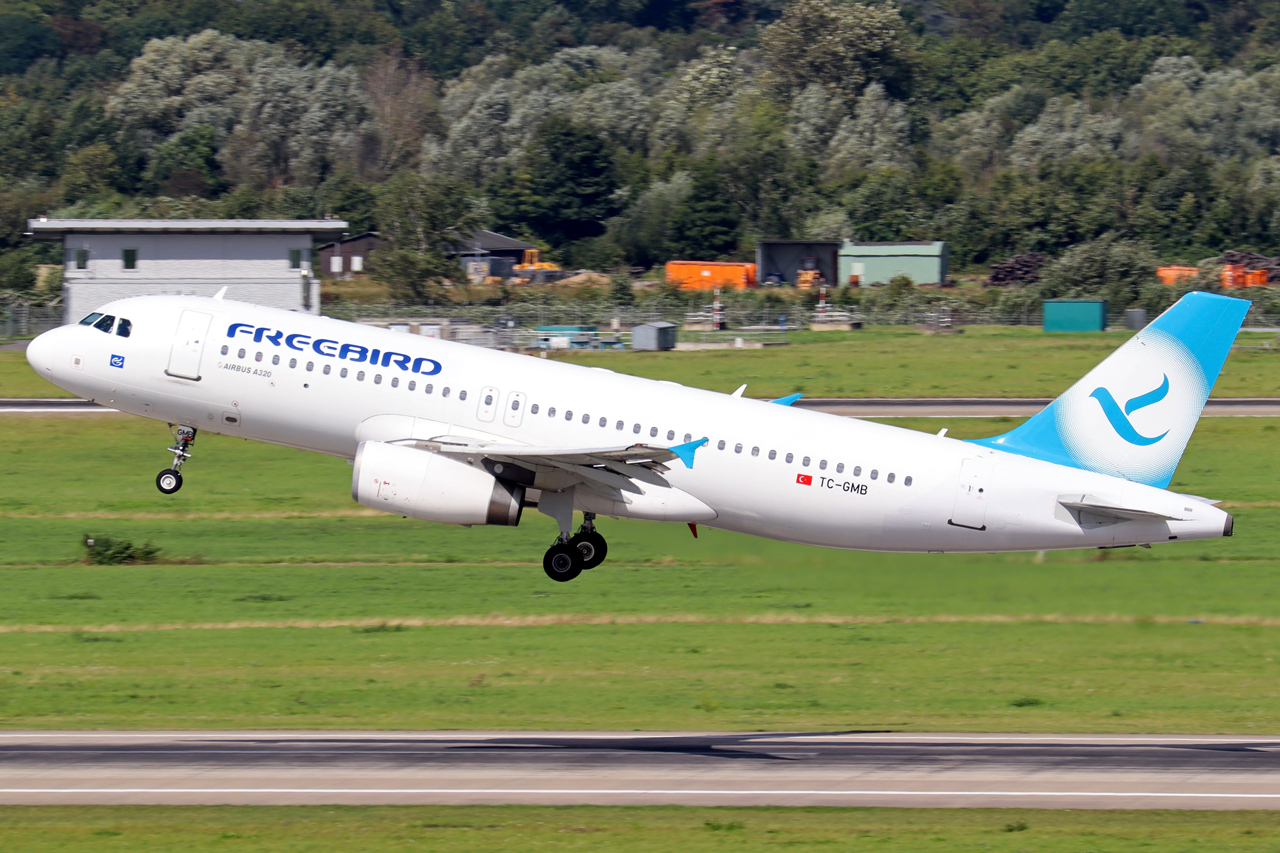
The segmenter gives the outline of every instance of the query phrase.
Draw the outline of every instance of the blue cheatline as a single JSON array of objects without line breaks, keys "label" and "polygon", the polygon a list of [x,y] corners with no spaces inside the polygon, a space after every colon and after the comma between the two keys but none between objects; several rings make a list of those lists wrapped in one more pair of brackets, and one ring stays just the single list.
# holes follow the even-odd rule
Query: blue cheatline
[{"label": "blue cheatline", "polygon": [[[1193,291],[1181,299],[1135,336],[1135,341],[1119,348],[1098,367],[1102,376],[1121,375],[1144,364],[1149,368],[1153,353],[1167,353],[1160,365],[1167,370],[1156,388],[1128,399],[1122,406],[1102,382],[1089,389],[1078,383],[1027,422],[1005,434],[970,442],[998,450],[1078,468],[1103,472],[1166,488],[1207,397],[1217,379],[1251,303],[1246,300]],[[1151,437],[1138,433],[1127,416],[1165,400],[1171,392],[1171,376],[1173,385],[1181,389],[1179,400],[1200,400],[1193,413],[1184,407],[1160,435]],[[1105,461],[1097,450],[1108,446],[1114,435],[1083,435],[1083,424],[1073,412],[1080,412],[1079,401],[1092,398],[1115,432],[1131,449],[1113,452]],[[1073,400],[1074,409],[1064,403],[1066,396]]]},{"label": "blue cheatline", "polygon": [[770,401],[775,404],[786,406],[789,406],[804,396],[802,393],[797,393]]},{"label": "blue cheatline", "polygon": [[669,450],[677,455],[687,468],[692,469],[693,465],[695,451],[702,446],[708,443],[709,439],[705,437],[704,438],[670,447]]}]

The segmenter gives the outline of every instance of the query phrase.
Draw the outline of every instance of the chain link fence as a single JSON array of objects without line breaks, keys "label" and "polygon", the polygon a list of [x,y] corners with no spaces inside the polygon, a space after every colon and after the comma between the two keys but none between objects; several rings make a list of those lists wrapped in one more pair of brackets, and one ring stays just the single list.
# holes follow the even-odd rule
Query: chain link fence
[{"label": "chain link fence", "polygon": [[0,339],[5,340],[32,338],[45,331],[63,325],[63,309],[59,306],[52,307],[42,306],[31,306],[23,304],[0,304]]}]

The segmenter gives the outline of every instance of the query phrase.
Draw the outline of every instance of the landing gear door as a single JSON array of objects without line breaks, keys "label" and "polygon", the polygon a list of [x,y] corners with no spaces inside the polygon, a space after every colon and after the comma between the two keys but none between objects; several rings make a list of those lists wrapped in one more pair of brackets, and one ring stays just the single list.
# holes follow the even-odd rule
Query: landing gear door
[{"label": "landing gear door", "polygon": [[166,375],[199,381],[201,360],[212,317],[211,315],[199,311],[183,310],[172,347]]},{"label": "landing gear door", "polygon": [[991,460],[978,457],[963,460],[960,476],[960,481],[950,521],[950,525],[978,530],[986,530],[985,521],[990,494],[990,484],[993,464]]}]

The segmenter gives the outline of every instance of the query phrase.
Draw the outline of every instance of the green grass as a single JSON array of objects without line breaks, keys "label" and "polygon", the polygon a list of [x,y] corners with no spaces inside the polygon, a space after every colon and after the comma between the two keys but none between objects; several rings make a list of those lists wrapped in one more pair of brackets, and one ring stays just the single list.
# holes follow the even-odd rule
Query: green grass
[{"label": "green grass", "polygon": [[[562,358],[579,363],[726,392],[747,382],[749,396],[780,396],[801,391],[809,396],[884,397],[1055,397],[1130,337],[1126,332],[1046,335],[1034,329],[1010,327],[970,327],[959,336],[927,336],[904,327],[884,327],[849,333],[792,333],[793,345],[759,350],[664,353],[576,353]],[[1235,349],[1231,355],[1214,390],[1214,397],[1280,396],[1280,351]],[[65,397],[72,396],[35,375],[20,352],[0,352],[0,397]],[[1274,334],[1242,333],[1238,343],[1255,345],[1273,341]]]},{"label": "green grass", "polygon": [[[576,353],[563,357],[579,364],[606,367],[620,372],[728,392],[747,382],[747,396],[775,397],[797,392],[820,397],[1056,397],[1129,338],[1126,332],[1047,335],[1035,329],[1007,327],[967,327],[963,335],[927,336],[905,327],[886,327],[847,333],[793,333],[793,345],[758,350],[651,353]],[[1213,391],[1215,397],[1280,396],[1280,351],[1235,349]],[[1272,334],[1243,333],[1238,343],[1256,345],[1275,340]]]},{"label": "green grass", "polygon": [[[155,491],[151,474],[164,462],[165,427],[125,417],[9,417],[0,460],[0,725],[10,728],[344,727],[682,729],[875,728],[957,730],[1274,731],[1280,724],[1275,685],[1280,677],[1280,576],[1276,420],[1247,418],[1202,420],[1174,487],[1239,503],[1236,538],[1139,550],[997,555],[884,555],[808,548],[707,530],[695,541],[683,526],[605,520],[612,555],[607,565],[563,586],[545,579],[538,562],[555,526],[533,511],[518,529],[464,529],[367,514],[349,500],[350,468],[340,459],[202,435],[183,492],[167,498]],[[80,563],[84,533],[153,541],[171,562],[101,568]],[[1011,420],[898,421],[963,436],[1000,433]]]},{"label": "green grass", "polygon": [[630,852],[807,850],[970,851],[1060,853],[1150,851],[1274,851],[1280,843],[1280,812],[1089,811],[1020,809],[750,808],[469,806],[357,807],[0,807],[0,848],[28,853],[132,851],[202,851],[333,850],[373,853],[408,850],[453,851],[565,850]]}]

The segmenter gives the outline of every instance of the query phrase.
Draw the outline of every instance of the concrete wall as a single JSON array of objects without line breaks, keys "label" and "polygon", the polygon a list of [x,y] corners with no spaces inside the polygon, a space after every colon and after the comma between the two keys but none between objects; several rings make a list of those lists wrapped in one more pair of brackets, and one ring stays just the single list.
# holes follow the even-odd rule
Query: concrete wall
[{"label": "concrete wall", "polygon": [[191,295],[213,297],[224,285],[228,288],[226,298],[289,310],[318,314],[320,303],[320,283],[318,279],[309,279],[309,309],[305,304],[302,282],[295,270],[295,275],[276,281],[217,280],[213,281],[168,281],[146,280],[129,281],[109,280],[77,280],[64,283],[65,322],[73,324],[106,303],[114,300],[143,295]]},{"label": "concrete wall", "polygon": [[[64,240],[65,280],[194,280],[209,279],[298,280],[299,271],[290,267],[290,249],[303,250],[305,259],[311,249],[311,236],[307,234],[148,234],[144,233],[116,234],[71,233]],[[137,270],[126,271],[123,266],[123,251],[127,247],[138,251]],[[89,250],[88,269],[76,269],[75,252],[78,248]]]}]

